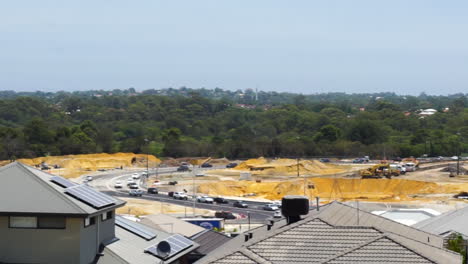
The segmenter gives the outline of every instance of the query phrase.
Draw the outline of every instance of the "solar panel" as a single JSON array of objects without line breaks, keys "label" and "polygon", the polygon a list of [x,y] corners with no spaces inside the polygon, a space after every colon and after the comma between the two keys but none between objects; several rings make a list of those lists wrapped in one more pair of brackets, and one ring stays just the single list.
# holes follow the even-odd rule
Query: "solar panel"
[{"label": "solar panel", "polygon": [[154,232],[149,228],[143,225],[133,221],[124,218],[120,216],[116,216],[115,220],[115,224],[120,227],[143,238],[149,241],[153,239],[158,235]]},{"label": "solar panel", "polygon": [[57,176],[52,176],[50,180],[55,183],[65,188],[78,185],[64,178]]},{"label": "solar panel", "polygon": [[85,185],[74,185],[65,189],[65,193],[67,193],[76,198],[98,209],[114,204],[117,201],[113,197],[97,191],[90,187]]},{"label": "solar panel", "polygon": [[164,240],[169,243],[170,247],[170,253],[168,254],[164,252],[160,252],[158,249],[158,244],[152,246],[146,249],[145,252],[147,252],[153,255],[165,260],[175,255],[188,248],[194,244],[193,241],[190,240],[178,234],[175,234]]}]

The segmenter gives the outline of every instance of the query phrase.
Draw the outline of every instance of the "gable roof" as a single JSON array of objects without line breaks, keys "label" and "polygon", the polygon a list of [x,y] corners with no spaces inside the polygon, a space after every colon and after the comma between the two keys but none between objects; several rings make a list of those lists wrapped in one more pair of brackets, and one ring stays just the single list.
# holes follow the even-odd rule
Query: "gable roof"
[{"label": "gable roof", "polygon": [[[397,233],[409,232],[408,236],[414,235],[418,238],[423,238],[416,233],[423,233],[427,240],[427,233],[421,231],[405,229],[392,224],[393,221],[361,211],[359,225],[350,218],[345,222],[350,208],[354,211],[354,218],[358,209],[339,203],[335,202],[321,208],[319,212],[312,210],[307,218],[293,224],[286,225],[284,221],[276,222],[270,230],[264,226],[251,231],[253,237],[246,242],[243,235],[235,238],[196,263],[238,263],[236,262],[225,262],[226,258],[235,256],[246,262],[250,259],[256,263],[356,263],[355,259],[359,259],[359,263],[373,263],[377,260],[393,263],[432,263],[461,263],[461,255],[430,244],[412,238],[403,236]],[[389,232],[384,228],[388,223],[390,227],[397,228],[396,232]],[[430,237],[435,236],[429,233]]]},{"label": "gable roof", "polygon": [[319,217],[325,221],[333,225],[358,226],[366,226],[373,227],[388,233],[393,233],[402,236],[410,238],[414,240],[440,248],[443,247],[443,238],[432,233],[426,232],[411,226],[405,225],[384,217],[360,210],[347,204],[334,201],[328,205],[325,210],[320,210]]},{"label": "gable roof", "polygon": [[59,214],[81,216],[86,216],[122,206],[126,203],[121,200],[113,198],[116,202],[112,205],[104,208],[97,209],[65,193],[65,188],[50,181],[53,175],[31,167],[18,162],[14,162],[0,168],[0,181],[4,187],[0,193],[0,200],[5,202],[0,203],[0,214]]},{"label": "gable roof", "polygon": [[448,233],[455,232],[462,234],[466,239],[468,236],[468,206],[466,206],[461,209],[450,211],[440,215],[420,222],[413,226],[425,231],[430,232],[434,234],[441,235]]}]

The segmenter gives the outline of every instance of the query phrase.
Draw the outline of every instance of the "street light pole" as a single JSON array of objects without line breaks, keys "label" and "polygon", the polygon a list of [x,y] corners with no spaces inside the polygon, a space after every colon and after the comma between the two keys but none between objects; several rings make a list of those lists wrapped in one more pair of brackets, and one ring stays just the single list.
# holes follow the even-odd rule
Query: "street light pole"
[{"label": "street light pole", "polygon": [[195,192],[195,177],[196,173],[194,169],[192,172],[192,199],[193,205],[192,203],[193,207],[193,216],[195,216],[196,199]]},{"label": "street light pole", "polygon": [[[303,178],[303,195],[306,196],[306,191],[307,185],[306,176],[304,173]],[[300,166],[299,162],[300,160],[298,156],[296,160],[297,162],[297,176],[299,179],[300,175]]]},{"label": "street light pole", "polygon": [[146,153],[147,157],[146,164],[146,176],[142,178],[145,178],[145,187],[147,184],[147,182],[149,178],[149,140],[146,138],[144,139],[147,144],[147,148]]}]

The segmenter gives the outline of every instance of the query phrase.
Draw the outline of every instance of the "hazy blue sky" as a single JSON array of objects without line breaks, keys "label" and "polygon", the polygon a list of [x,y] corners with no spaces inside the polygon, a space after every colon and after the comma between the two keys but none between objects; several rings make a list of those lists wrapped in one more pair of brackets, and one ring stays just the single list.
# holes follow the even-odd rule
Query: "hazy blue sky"
[{"label": "hazy blue sky", "polygon": [[182,86],[211,88],[240,89],[258,86],[262,90],[289,91],[308,93],[335,91],[354,92],[392,91],[402,94],[418,94],[424,91],[430,94],[444,94],[468,91],[468,1],[393,0],[385,1],[331,1],[281,1],[265,0],[205,1],[201,0],[95,1],[19,1],[3,1],[0,10],[0,90],[11,89],[19,91],[109,89],[134,87],[139,90]]}]

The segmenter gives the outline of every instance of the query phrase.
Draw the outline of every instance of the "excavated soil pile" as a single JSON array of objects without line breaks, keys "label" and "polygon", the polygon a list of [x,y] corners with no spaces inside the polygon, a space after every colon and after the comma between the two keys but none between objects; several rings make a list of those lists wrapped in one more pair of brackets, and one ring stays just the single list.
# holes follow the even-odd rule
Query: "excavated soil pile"
[{"label": "excavated soil pile", "polygon": [[234,170],[249,171],[253,174],[258,175],[268,175],[266,176],[284,175],[284,176],[297,174],[298,166],[300,175],[325,175],[341,173],[346,172],[346,167],[330,164],[326,164],[316,160],[300,160],[298,165],[297,161],[293,159],[275,159],[269,160],[262,157],[257,159],[250,159],[243,162],[234,168]]},{"label": "excavated soil pile", "polygon": [[36,166],[42,163],[44,163],[53,169],[53,165],[57,165],[61,168],[51,170],[52,173],[60,174],[61,176],[70,177],[75,177],[90,171],[95,171],[99,169],[108,169],[124,167],[146,167],[147,158],[148,156],[149,164],[148,162],[149,167],[153,167],[161,162],[158,158],[152,155],[128,153],[118,153],[112,154],[101,153],[97,154],[86,154],[76,155],[56,156],[42,157],[31,159],[19,159],[18,161],[31,166]]},{"label": "excavated soil pile", "polygon": [[[390,201],[413,200],[415,195],[444,194],[457,193],[464,190],[468,190],[468,184],[440,184],[429,182],[399,179],[363,179],[321,178],[312,178],[307,181],[306,193],[310,198],[318,196],[327,199],[347,200],[356,199],[360,199],[376,201]],[[304,191],[303,180],[294,180],[296,181],[274,182],[260,182],[244,181],[240,182],[234,181],[225,181],[201,184],[199,188],[199,192],[211,195],[244,196],[250,194],[254,194],[258,197],[274,200],[280,199],[286,195],[302,195]]]},{"label": "excavated soil pile", "polygon": [[[455,164],[449,164],[448,167],[445,167],[439,171],[443,172],[446,172],[457,173],[457,165]],[[459,169],[459,173],[462,175],[468,175],[468,170],[464,168],[463,164],[460,164]]]}]

